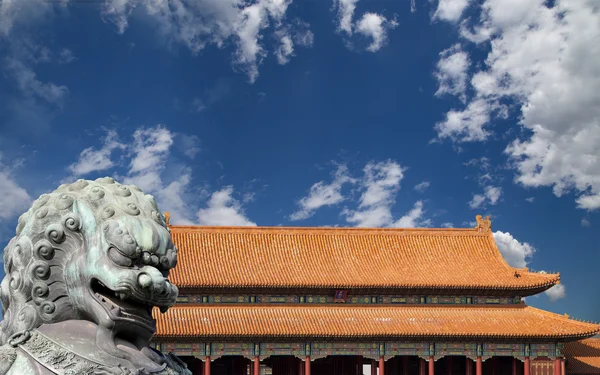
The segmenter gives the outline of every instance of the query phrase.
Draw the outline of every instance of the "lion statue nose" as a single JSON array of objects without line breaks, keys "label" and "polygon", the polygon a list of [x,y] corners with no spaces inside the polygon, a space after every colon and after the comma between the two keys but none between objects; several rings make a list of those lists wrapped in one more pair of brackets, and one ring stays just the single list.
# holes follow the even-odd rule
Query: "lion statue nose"
[{"label": "lion statue nose", "polygon": [[138,283],[141,288],[145,289],[149,288],[152,284],[152,279],[148,274],[144,273],[143,273],[138,276]]}]

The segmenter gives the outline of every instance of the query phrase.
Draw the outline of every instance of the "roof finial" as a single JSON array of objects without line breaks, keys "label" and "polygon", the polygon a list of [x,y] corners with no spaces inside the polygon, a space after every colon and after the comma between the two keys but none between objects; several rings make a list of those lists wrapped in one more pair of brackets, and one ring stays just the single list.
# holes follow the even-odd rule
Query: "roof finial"
[{"label": "roof finial", "polygon": [[476,229],[479,229],[480,232],[491,232],[491,223],[490,216],[486,216],[484,220],[482,216],[483,215],[477,215],[476,218],[477,224]]},{"label": "roof finial", "polygon": [[169,228],[170,224],[170,213],[168,212],[164,212],[165,222],[166,220],[166,224]]}]

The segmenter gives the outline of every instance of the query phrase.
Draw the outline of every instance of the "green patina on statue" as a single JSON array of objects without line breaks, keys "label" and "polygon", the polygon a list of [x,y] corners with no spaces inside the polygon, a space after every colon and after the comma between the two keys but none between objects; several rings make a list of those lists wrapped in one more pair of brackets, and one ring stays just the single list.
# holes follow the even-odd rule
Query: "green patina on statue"
[{"label": "green patina on statue", "polygon": [[191,374],[183,362],[172,355],[165,355],[149,347],[149,341],[155,332],[156,324],[151,310],[158,306],[163,313],[176,302],[178,289],[168,281],[169,270],[177,264],[177,253],[164,218],[151,195],[146,195],[137,187],[118,184],[112,178],[102,178],[94,181],[79,180],[69,185],[62,185],[54,192],[40,196],[28,211],[19,218],[16,235],[4,250],[5,277],[0,285],[0,296],[4,317],[0,324],[0,374]]}]

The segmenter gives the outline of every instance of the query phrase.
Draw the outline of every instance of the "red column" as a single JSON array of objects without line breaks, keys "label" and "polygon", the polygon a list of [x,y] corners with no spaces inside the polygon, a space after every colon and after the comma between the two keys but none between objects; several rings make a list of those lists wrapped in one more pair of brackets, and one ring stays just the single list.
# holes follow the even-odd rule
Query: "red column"
[{"label": "red column", "polygon": [[381,356],[379,358],[379,375],[384,375],[385,373],[385,369],[384,358],[385,357]]},{"label": "red column", "polygon": [[554,374],[556,375],[560,375],[561,373],[561,361],[559,357],[556,357],[554,361]]},{"label": "red column", "polygon": [[492,357],[491,362],[492,360],[492,375],[498,375],[497,366],[497,359],[496,357]]},{"label": "red column", "polygon": [[408,363],[409,358],[406,356],[404,356],[403,359],[403,375],[408,375]]},{"label": "red column", "polygon": [[298,364],[298,370],[297,374],[299,375],[303,375],[303,372],[304,364],[302,360],[303,359],[299,359]]},{"label": "red column", "polygon": [[482,375],[482,360],[481,356],[477,356],[476,369],[476,375]]},{"label": "red column", "polygon": [[435,357],[431,356],[429,358],[428,368],[429,366],[429,374],[427,375],[434,375],[434,358]]},{"label": "red column", "polygon": [[377,375],[377,366],[376,361],[372,359],[371,362],[371,375]]},{"label": "red column", "polygon": [[419,358],[419,375],[425,375],[425,366],[426,368],[425,360],[423,358]]},{"label": "red column", "polygon": [[205,360],[204,367],[204,375],[210,375],[210,356],[207,356]]},{"label": "red column", "polygon": [[527,357],[525,357],[524,366],[524,375],[530,375],[530,359],[527,355]]},{"label": "red column", "polygon": [[472,362],[470,358],[466,357],[465,360],[465,374],[468,375],[472,375],[472,371],[471,368]]},{"label": "red column", "polygon": [[306,356],[305,365],[305,374],[303,375],[310,375],[310,356]]},{"label": "red column", "polygon": [[517,359],[513,357],[512,360],[512,375],[517,375],[518,371],[517,373]]},{"label": "red column", "polygon": [[451,375],[452,373],[453,357],[450,356],[446,358],[449,360],[447,361],[448,365],[448,374]]},{"label": "red column", "polygon": [[253,375],[260,375],[260,360],[259,356],[255,356],[254,358],[253,365]]},{"label": "red column", "polygon": [[561,360],[561,375],[566,375],[565,360],[564,356]]}]

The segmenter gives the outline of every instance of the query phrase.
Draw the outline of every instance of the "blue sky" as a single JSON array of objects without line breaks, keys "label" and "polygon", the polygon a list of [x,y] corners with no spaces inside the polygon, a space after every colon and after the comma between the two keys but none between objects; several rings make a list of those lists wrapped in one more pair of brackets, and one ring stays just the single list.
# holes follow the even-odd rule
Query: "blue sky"
[{"label": "blue sky", "polygon": [[600,321],[598,270],[599,253],[600,163],[600,14],[595,1],[487,0],[322,0],[229,0],[75,1],[7,0],[0,2],[0,244],[3,248],[13,235],[17,219],[39,195],[78,178],[92,179],[108,175],[154,194],[161,209],[171,211],[173,223],[216,225],[250,225],[419,227],[472,226],[477,214],[491,215],[495,238],[508,261],[515,266],[562,273],[562,286],[527,301],[531,305],[586,320]]}]

